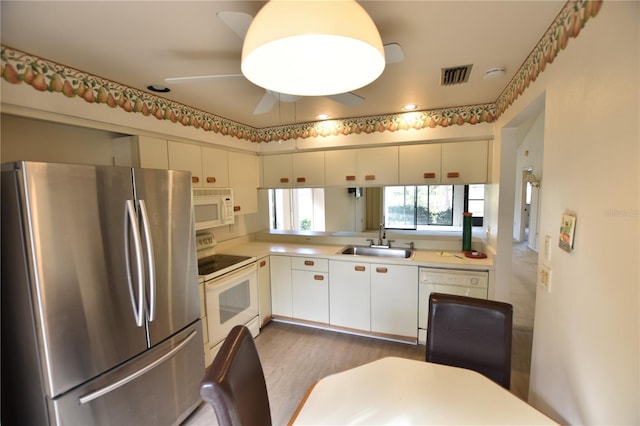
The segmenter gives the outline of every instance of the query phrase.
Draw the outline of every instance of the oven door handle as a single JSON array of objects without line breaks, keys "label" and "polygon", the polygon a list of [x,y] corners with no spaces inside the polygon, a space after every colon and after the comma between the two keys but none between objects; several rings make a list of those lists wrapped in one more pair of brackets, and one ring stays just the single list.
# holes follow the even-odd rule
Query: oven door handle
[{"label": "oven door handle", "polygon": [[221,281],[227,281],[235,278],[250,271],[257,272],[256,261],[255,261],[247,265],[241,267],[225,274],[204,282],[209,287],[213,287],[221,285]]}]

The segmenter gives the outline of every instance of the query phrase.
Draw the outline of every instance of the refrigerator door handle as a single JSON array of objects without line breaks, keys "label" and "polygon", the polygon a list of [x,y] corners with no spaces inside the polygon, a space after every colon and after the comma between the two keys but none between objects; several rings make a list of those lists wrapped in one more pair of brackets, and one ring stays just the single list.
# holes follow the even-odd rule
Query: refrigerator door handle
[{"label": "refrigerator door handle", "polygon": [[110,392],[115,390],[136,379],[174,356],[178,352],[184,348],[195,336],[198,332],[194,330],[181,342],[175,347],[168,352],[149,364],[131,374],[126,376],[119,380],[95,391],[78,398],[80,405],[85,404]]},{"label": "refrigerator door handle", "polygon": [[[137,327],[143,326],[144,314],[144,266],[142,262],[142,250],[140,233],[133,200],[127,200],[125,204],[125,226],[124,228],[125,260],[127,271],[127,277],[131,302]],[[137,270],[138,302],[136,307],[136,300],[133,287],[130,259],[130,247],[129,236],[132,232],[134,246]]]},{"label": "refrigerator door handle", "polygon": [[156,277],[155,264],[151,232],[146,205],[144,200],[139,200],[139,204],[141,215],[144,234],[147,251],[147,261],[149,281],[149,297],[147,314],[147,318],[150,323],[155,320],[156,295]]}]

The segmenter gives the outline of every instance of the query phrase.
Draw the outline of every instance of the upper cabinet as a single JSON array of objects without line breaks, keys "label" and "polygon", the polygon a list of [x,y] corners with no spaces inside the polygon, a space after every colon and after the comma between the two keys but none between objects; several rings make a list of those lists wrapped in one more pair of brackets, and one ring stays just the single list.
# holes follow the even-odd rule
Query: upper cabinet
[{"label": "upper cabinet", "polygon": [[441,183],[441,144],[425,144],[421,145],[407,145],[399,147],[399,185],[432,185]]},{"label": "upper cabinet", "polygon": [[229,183],[234,192],[234,211],[236,215],[240,215],[254,213],[258,212],[257,189],[259,182],[259,161],[256,155],[237,152],[228,152],[229,178]]},{"label": "upper cabinet", "polygon": [[217,187],[224,188],[229,187],[229,178],[228,153],[226,150],[208,147],[202,147],[202,153],[201,157],[202,161],[202,165],[203,187]]},{"label": "upper cabinet", "polygon": [[126,136],[112,139],[112,143],[114,156],[114,165],[158,169],[169,169],[167,153],[167,140],[160,139],[146,136]]},{"label": "upper cabinet", "polygon": [[488,161],[488,141],[484,141],[455,142],[442,144],[442,178],[441,183],[446,184],[468,184],[487,183]]},{"label": "upper cabinet", "polygon": [[276,155],[262,156],[263,174],[263,187],[272,188],[284,188],[291,187],[292,183],[292,163],[291,154],[280,154]]},{"label": "upper cabinet", "polygon": [[177,142],[172,141],[168,141],[168,157],[169,169],[177,170],[190,171],[192,175],[192,187],[202,187],[202,155],[200,146]]},{"label": "upper cabinet", "polygon": [[325,186],[325,152],[317,151],[313,152],[296,153],[292,154],[293,187],[310,187]]},{"label": "upper cabinet", "polygon": [[320,151],[315,152],[309,152],[289,154],[268,155],[262,157],[263,171],[263,187],[270,188],[311,187],[325,186],[325,153]]},{"label": "upper cabinet", "polygon": [[226,150],[208,147],[204,147],[178,142],[168,141],[168,161],[170,169],[191,171],[192,175],[192,187],[229,187],[228,154]]},{"label": "upper cabinet", "polygon": [[325,177],[327,186],[367,186],[398,185],[398,147],[384,147],[326,151],[325,156]]}]

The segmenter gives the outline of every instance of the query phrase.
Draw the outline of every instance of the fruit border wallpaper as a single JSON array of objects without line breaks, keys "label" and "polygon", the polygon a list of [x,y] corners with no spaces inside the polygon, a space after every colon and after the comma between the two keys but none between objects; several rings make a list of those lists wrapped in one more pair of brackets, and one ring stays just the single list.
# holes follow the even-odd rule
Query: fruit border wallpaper
[{"label": "fruit border wallpaper", "polygon": [[230,120],[124,85],[98,77],[43,59],[18,51],[6,46],[1,45],[1,77],[10,84],[30,84],[35,90],[57,93],[70,98],[78,98],[90,103],[103,104],[111,108],[120,108],[125,111],[200,129],[256,143],[364,133],[391,132],[397,131],[493,122],[529,87],[562,50],[566,48],[570,39],[577,37],[588,20],[597,15],[602,5],[602,0],[572,0],[567,3],[509,83],[494,103],[433,110],[414,111],[406,113],[331,120],[331,125],[322,121],[293,124],[259,129]]}]

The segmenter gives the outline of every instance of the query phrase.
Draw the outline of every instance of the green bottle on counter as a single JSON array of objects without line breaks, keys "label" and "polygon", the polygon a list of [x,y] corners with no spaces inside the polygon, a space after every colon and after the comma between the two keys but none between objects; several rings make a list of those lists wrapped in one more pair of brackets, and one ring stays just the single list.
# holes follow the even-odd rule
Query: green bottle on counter
[{"label": "green bottle on counter", "polygon": [[463,212],[463,224],[462,247],[462,251],[472,251],[471,245],[472,235],[472,213],[468,212]]}]

